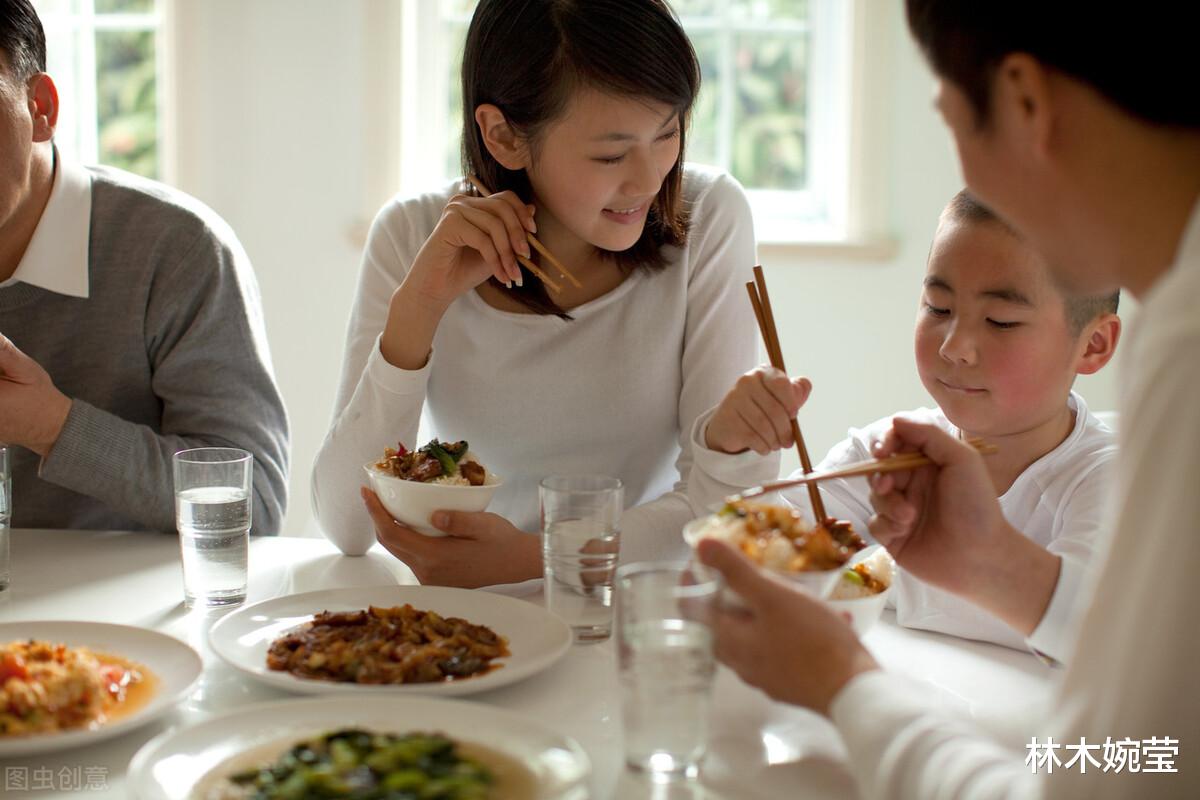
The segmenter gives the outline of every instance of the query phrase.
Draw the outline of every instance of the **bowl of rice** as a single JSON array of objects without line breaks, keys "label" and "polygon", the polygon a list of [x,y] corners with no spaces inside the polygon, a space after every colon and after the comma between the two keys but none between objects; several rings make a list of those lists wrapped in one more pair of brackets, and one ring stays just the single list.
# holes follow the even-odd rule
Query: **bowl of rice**
[{"label": "bowl of rice", "polygon": [[896,576],[896,565],[891,555],[881,545],[873,545],[860,553],[851,565],[842,572],[841,578],[835,585],[826,602],[835,610],[849,615],[851,624],[857,634],[861,637],[876,623],[887,603]]},{"label": "bowl of rice", "polygon": [[[837,582],[846,564],[865,544],[848,526],[840,523],[830,527],[810,524],[796,509],[786,505],[771,505],[740,501],[728,504],[715,514],[689,522],[683,529],[683,538],[694,549],[702,539],[713,538],[730,544],[759,565],[786,578],[791,583],[817,598],[826,598]],[[728,590],[727,600],[736,605],[742,601]]]},{"label": "bowl of rice", "polygon": [[438,510],[472,512],[485,511],[502,480],[486,468],[468,448],[467,442],[442,443],[435,439],[412,453],[400,445],[398,449],[386,448],[383,458],[364,465],[371,487],[386,510],[399,522],[427,536],[440,537],[447,535],[432,525],[431,515]]}]

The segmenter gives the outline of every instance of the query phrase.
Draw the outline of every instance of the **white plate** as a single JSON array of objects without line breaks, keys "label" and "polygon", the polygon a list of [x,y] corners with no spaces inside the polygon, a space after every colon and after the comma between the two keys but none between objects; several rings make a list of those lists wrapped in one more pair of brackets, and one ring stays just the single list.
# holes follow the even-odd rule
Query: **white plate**
[{"label": "white plate", "polygon": [[32,638],[72,646],[85,646],[102,653],[121,657],[147,667],[161,681],[158,690],[148,703],[126,716],[97,728],[0,739],[0,758],[10,758],[92,744],[117,736],[152,721],[172,708],[192,690],[202,671],[202,659],[192,648],[173,637],[151,630],[123,625],[89,622],[61,621],[0,622],[0,643]]},{"label": "white plate", "polygon": [[[222,773],[231,768],[226,762],[255,748],[289,744],[341,728],[358,727],[398,734],[420,731],[437,731],[457,740],[481,745],[517,760],[534,773],[538,789],[533,800],[573,800],[587,796],[586,782],[591,770],[588,756],[575,741],[524,717],[485,705],[453,700],[412,697],[330,697],[266,702],[214,717],[192,726],[163,733],[143,746],[131,761],[126,781],[138,800],[185,800],[204,778],[219,767]],[[241,759],[232,765],[235,770],[242,768]]]},{"label": "white plate", "polygon": [[[458,695],[489,690],[524,679],[548,667],[564,655],[572,643],[572,633],[568,625],[539,606],[522,600],[483,591],[440,587],[390,586],[327,590],[285,596],[247,606],[221,619],[209,632],[210,646],[220,657],[236,669],[267,684],[290,691],[311,694],[349,693],[378,695],[402,693],[415,694]],[[407,604],[445,616],[455,616],[490,628],[507,639],[511,657],[492,662],[501,665],[482,675],[449,682],[394,685],[369,685],[302,678],[265,666],[270,643],[286,631],[309,620],[317,613],[361,610],[370,605],[385,607]]]}]

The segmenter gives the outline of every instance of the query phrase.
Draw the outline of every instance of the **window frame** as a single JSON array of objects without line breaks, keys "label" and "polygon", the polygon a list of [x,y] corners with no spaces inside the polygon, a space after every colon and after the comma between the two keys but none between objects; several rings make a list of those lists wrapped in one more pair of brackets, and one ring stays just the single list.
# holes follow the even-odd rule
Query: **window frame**
[{"label": "window frame", "polygon": [[[810,0],[810,21],[797,24],[797,32],[811,31],[807,84],[809,137],[806,142],[810,186],[800,190],[770,190],[746,186],[754,217],[758,243],[772,247],[814,248],[826,253],[840,251],[852,256],[859,252],[873,256],[890,246],[872,233],[877,226],[874,204],[867,200],[874,175],[870,163],[859,164],[863,148],[863,124],[872,115],[861,107],[865,99],[863,63],[867,17],[865,0]],[[443,174],[442,157],[431,158],[429,153],[440,153],[451,133],[451,122],[442,112],[453,75],[429,65],[450,63],[454,44],[441,34],[442,15],[438,0],[409,0],[400,19],[401,61],[398,110],[400,138],[396,166],[396,183],[404,194],[430,189],[454,178]],[[722,30],[728,19],[728,6],[722,4],[723,16],[682,15],[681,20],[689,30]],[[738,23],[737,32],[774,32],[780,27],[769,22],[748,20]],[[721,106],[723,115],[732,113],[735,105],[727,99]],[[722,91],[731,92],[733,79],[722,82]],[[718,165],[728,170],[728,153],[723,153],[725,164]]]},{"label": "window frame", "polygon": [[99,122],[98,114],[96,34],[105,31],[152,32],[154,39],[155,75],[155,144],[158,173],[153,179],[169,182],[174,178],[176,166],[172,119],[173,99],[170,54],[172,36],[174,0],[153,0],[153,12],[96,13],[94,0],[61,0],[66,10],[38,9],[47,40],[47,71],[54,79],[60,95],[70,99],[62,104],[55,136],[56,144],[81,163],[99,164]]}]

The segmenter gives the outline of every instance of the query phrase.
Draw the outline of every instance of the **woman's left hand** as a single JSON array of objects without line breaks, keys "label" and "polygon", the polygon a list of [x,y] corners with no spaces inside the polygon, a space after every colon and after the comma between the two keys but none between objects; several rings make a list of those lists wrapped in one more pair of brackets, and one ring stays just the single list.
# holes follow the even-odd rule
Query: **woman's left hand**
[{"label": "woman's left hand", "polygon": [[375,526],[377,540],[392,554],[409,566],[421,584],[469,588],[518,582],[542,576],[542,567],[539,538],[517,528],[501,516],[486,512],[439,511],[434,514],[432,521],[435,527],[447,534],[444,538],[426,536],[396,521],[383,506],[374,492],[363,486],[361,495]]}]

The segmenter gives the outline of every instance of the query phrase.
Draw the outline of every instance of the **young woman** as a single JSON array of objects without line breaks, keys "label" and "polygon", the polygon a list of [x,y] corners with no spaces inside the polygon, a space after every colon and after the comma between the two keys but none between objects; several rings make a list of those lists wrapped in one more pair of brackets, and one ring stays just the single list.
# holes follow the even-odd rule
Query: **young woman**
[{"label": "young woman", "polygon": [[[719,171],[683,165],[683,141],[700,77],[695,52],[663,0],[482,0],[469,27],[463,60],[464,170],[497,194],[481,197],[460,181],[438,193],[392,200],[380,211],[370,234],[351,321],[334,419],[313,471],[314,507],[325,533],[347,554],[362,554],[378,539],[424,582],[475,587],[541,576],[537,485],[542,476],[601,472],[623,480],[627,509],[622,520],[622,561],[678,552],[681,526],[736,488],[776,477],[777,460],[750,452],[731,456],[705,447],[706,418],[732,380],[756,364],[757,332],[743,287],[756,257],[750,210],[737,182]],[[424,413],[423,435],[467,442],[488,468],[505,479],[487,513],[434,515],[446,538],[428,538],[395,522],[363,484],[362,467],[398,441],[414,449]],[[576,288],[526,245],[524,231],[532,232],[582,283]],[[517,263],[517,254],[531,257],[563,287],[554,293]]]}]

